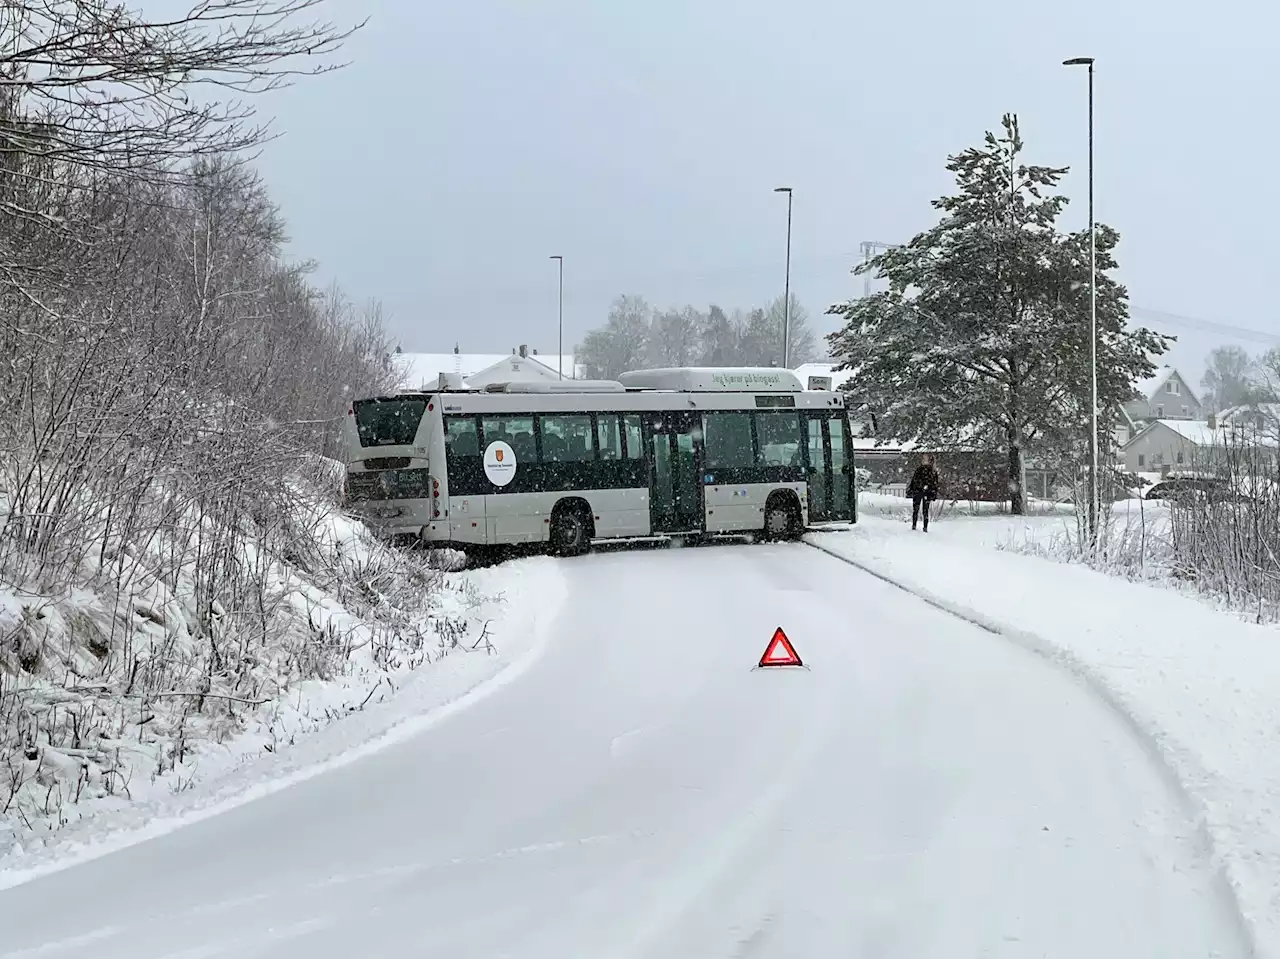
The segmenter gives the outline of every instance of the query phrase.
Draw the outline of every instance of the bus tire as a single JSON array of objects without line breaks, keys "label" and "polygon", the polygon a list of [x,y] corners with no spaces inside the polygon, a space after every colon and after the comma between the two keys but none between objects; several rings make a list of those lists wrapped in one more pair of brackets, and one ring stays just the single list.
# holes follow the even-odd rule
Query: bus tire
[{"label": "bus tire", "polygon": [[764,541],[797,540],[803,531],[801,510],[799,500],[792,490],[776,490],[770,494],[766,502],[763,536]]},{"label": "bus tire", "polygon": [[575,556],[588,552],[595,531],[591,512],[584,500],[564,500],[557,504],[552,513],[549,535],[551,551],[558,556]]}]

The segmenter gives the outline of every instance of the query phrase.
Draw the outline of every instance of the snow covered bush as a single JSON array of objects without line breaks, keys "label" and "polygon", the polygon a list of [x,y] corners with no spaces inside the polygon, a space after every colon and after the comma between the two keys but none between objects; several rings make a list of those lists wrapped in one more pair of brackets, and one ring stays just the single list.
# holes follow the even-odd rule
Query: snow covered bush
[{"label": "snow covered bush", "polygon": [[[0,591],[0,825],[9,816],[27,829],[55,828],[77,814],[74,806],[83,799],[131,798],[141,785],[161,780],[180,790],[196,774],[202,750],[225,743],[251,726],[267,729],[271,745],[297,731],[271,721],[271,710],[302,683],[342,680],[348,684],[347,710],[359,708],[392,678],[457,650],[482,655],[492,651],[485,628],[471,612],[492,597],[479,596],[468,580],[434,569],[426,553],[393,550],[321,501],[300,496],[277,524],[235,531],[212,517],[189,521],[108,554],[106,566],[82,565],[79,582],[44,591],[12,587]],[[344,714],[340,708],[315,717],[314,729]]]},{"label": "snow covered bush", "polygon": [[1280,489],[1275,445],[1264,438],[1225,430],[1223,446],[1198,459],[1197,469],[1208,481],[1174,495],[1170,502],[1169,544],[1174,575],[1201,590],[1221,596],[1231,606],[1250,611],[1257,622],[1280,620]]},{"label": "snow covered bush", "polygon": [[1172,473],[1155,488],[1158,499],[1146,500],[1141,494],[1103,513],[1097,550],[1088,549],[1083,518],[1074,532],[1047,543],[1012,543],[1009,548],[1040,553],[1064,560],[1085,562],[1111,572],[1135,578],[1163,580],[1200,594],[1260,622],[1280,622],[1280,476],[1277,472],[1277,444],[1264,434],[1224,429],[1217,445],[1197,452],[1181,473]]}]

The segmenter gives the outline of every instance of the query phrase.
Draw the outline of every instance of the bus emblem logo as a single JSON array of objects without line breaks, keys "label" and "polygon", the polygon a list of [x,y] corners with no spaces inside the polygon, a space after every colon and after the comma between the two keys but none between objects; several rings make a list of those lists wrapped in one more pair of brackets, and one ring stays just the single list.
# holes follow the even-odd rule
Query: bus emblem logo
[{"label": "bus emblem logo", "polygon": [[483,460],[483,466],[486,476],[493,485],[500,487],[506,487],[514,478],[518,464],[515,452],[509,444],[499,439],[488,444],[484,451]]}]

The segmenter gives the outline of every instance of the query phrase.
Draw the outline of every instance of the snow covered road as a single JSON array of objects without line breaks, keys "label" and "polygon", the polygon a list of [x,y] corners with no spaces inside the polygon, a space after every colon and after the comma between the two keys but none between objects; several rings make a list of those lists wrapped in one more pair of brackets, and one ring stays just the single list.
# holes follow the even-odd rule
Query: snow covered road
[{"label": "snow covered road", "polygon": [[[570,596],[546,654],[516,681],[412,740],[179,831],[0,893],[0,959],[93,956],[97,959],[416,956],[433,957],[977,957],[1232,957],[1246,955],[1232,899],[1209,863],[1181,798],[1128,729],[1076,681],[1043,661],[804,545],[602,553],[566,563]],[[784,626],[810,670],[751,670],[776,625]]]}]

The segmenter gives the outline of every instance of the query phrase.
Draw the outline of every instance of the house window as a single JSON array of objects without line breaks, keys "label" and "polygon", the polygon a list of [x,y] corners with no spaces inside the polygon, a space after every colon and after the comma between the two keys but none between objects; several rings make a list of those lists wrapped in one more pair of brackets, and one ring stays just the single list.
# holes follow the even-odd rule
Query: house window
[{"label": "house window", "polygon": [[1156,405],[1156,419],[1163,419],[1165,415],[1164,409],[1164,405]]},{"label": "house window", "polygon": [[1178,465],[1182,465],[1184,461],[1184,456],[1183,451],[1179,450],[1176,454],[1176,462]]},{"label": "house window", "polygon": [[1145,454],[1139,453],[1137,459],[1138,467],[1141,468],[1145,466]]},{"label": "house window", "polygon": [[1180,395],[1180,383],[1175,379],[1170,379],[1167,383],[1167,393],[1174,395]]}]

